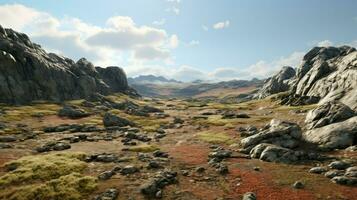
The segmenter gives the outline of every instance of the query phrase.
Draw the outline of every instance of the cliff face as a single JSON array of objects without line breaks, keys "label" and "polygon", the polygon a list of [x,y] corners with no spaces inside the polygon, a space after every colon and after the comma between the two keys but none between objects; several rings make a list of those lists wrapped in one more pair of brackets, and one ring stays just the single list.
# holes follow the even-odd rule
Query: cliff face
[{"label": "cliff face", "polygon": [[5,29],[0,26],[0,102],[4,103],[25,104],[35,100],[46,100],[58,102],[66,100],[84,98],[94,93],[99,93],[105,95],[116,92],[129,93],[136,93],[132,89],[128,87],[126,76],[123,70],[118,67],[112,67],[106,68],[94,67],[92,63],[83,58],[75,62],[73,60],[51,53],[47,53],[38,45],[31,42],[27,35],[9,29]]},{"label": "cliff face", "polygon": [[[302,64],[299,67],[296,75],[290,78],[289,81],[275,81],[273,85],[271,81],[267,82],[260,91],[258,98],[263,98],[268,95],[285,91],[290,91],[290,95],[284,99],[284,102],[293,102],[296,104],[296,99],[309,99],[313,98],[320,99],[320,104],[336,100],[340,101],[355,110],[357,109],[357,52],[355,48],[345,46],[340,47],[316,47],[311,50],[304,56]],[[281,75],[281,71],[277,75],[273,76],[270,80],[274,80]],[[272,90],[272,85],[278,88],[282,88],[282,90]],[[269,93],[266,92],[268,87]]]}]

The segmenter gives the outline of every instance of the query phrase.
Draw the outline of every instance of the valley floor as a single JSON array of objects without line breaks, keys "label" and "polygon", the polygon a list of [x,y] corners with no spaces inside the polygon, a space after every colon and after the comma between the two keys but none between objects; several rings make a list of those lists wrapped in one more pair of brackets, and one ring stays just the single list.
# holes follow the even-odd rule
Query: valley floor
[{"label": "valley floor", "polygon": [[[117,109],[103,110],[99,107],[93,108],[84,107],[81,100],[68,102],[68,104],[77,105],[92,115],[78,119],[62,118],[56,115],[61,105],[42,103],[38,103],[31,106],[23,106],[13,107],[5,105],[1,107],[0,122],[4,122],[4,128],[0,131],[4,141],[8,146],[0,149],[0,199],[92,199],[111,188],[117,189],[119,193],[117,199],[146,199],[140,191],[142,185],[156,176],[158,172],[168,169],[177,173],[177,181],[162,188],[162,193],[154,194],[163,199],[183,199],[187,200],[202,199],[208,200],[225,199],[241,199],[245,192],[254,192],[258,199],[280,200],[339,199],[357,199],[357,188],[335,184],[322,175],[308,173],[309,169],[314,166],[324,165],[330,161],[313,161],[294,164],[280,164],[251,159],[246,155],[239,152],[241,137],[237,128],[251,125],[261,128],[272,119],[280,119],[295,122],[302,126],[306,115],[306,111],[315,106],[288,107],[279,105],[271,99],[256,100],[238,104],[225,104],[175,99],[168,100],[154,99],[131,99],[125,96],[110,96],[116,103],[127,99],[141,106],[147,105],[162,109],[167,116],[152,114],[148,116],[136,116]],[[135,140],[125,143],[123,135],[125,131],[109,131],[104,129],[102,119],[105,111],[127,119],[137,124],[139,133],[154,139],[150,141]],[[234,155],[222,161],[228,168],[228,173],[220,173],[208,163],[209,155],[217,146],[232,151]],[[51,132],[44,131],[44,128],[50,126],[55,127],[63,124],[78,124],[97,127],[98,131],[78,132],[70,130]],[[59,148],[60,151],[39,152],[35,149],[45,144],[59,141],[70,144],[70,148]],[[328,155],[357,161],[357,153],[342,151],[331,151]],[[222,119],[222,113],[226,110],[249,114],[249,118]],[[115,160],[91,160],[87,156],[100,154],[115,156]],[[119,173],[112,174],[109,178],[97,178],[104,172],[112,170],[117,166]],[[300,180],[304,185],[304,189],[296,189],[291,185]],[[128,165],[136,168],[133,173],[122,171]],[[168,158],[152,154],[158,151],[168,154]],[[79,135],[86,135],[86,140],[78,139]],[[6,136],[16,137],[7,141]],[[157,132],[164,132],[161,137]]]}]

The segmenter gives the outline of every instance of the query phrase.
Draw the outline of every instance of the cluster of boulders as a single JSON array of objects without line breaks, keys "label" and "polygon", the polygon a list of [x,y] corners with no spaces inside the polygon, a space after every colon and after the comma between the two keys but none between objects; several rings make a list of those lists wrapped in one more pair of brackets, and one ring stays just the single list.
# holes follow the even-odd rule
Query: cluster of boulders
[{"label": "cluster of boulders", "polygon": [[324,174],[325,177],[330,178],[332,182],[343,185],[347,185],[352,186],[357,185],[357,166],[352,166],[351,162],[341,161],[332,161],[328,166],[318,167],[314,167],[309,170],[310,173],[323,174]]},{"label": "cluster of boulders", "polygon": [[40,153],[44,152],[55,151],[60,151],[68,149],[72,148],[71,147],[71,145],[67,143],[58,141],[53,141],[55,142],[49,142],[43,145],[36,148],[35,150]]},{"label": "cluster of boulders", "polygon": [[216,146],[212,146],[213,150],[208,156],[208,163],[210,166],[215,168],[218,173],[224,175],[228,173],[229,173],[229,171],[228,167],[223,161],[228,158],[231,158],[232,156],[232,152],[228,150],[223,149],[222,147]]},{"label": "cluster of boulders", "polygon": [[162,198],[163,194],[162,190],[165,186],[177,183],[178,181],[176,177],[177,176],[177,172],[172,171],[168,170],[163,170],[165,171],[161,171],[156,174],[155,177],[149,180],[140,187],[140,189],[141,193],[149,198]]},{"label": "cluster of boulders", "polygon": [[325,158],[317,153],[298,150],[294,150],[303,142],[302,137],[302,131],[300,127],[295,123],[273,119],[270,123],[259,129],[253,126],[249,126],[246,128],[240,128],[239,130],[242,136],[249,136],[242,139],[241,144],[242,148],[240,152],[249,154],[251,158],[257,158],[261,160],[271,162],[294,163],[298,161],[305,160],[321,160]]},{"label": "cluster of boulders", "polygon": [[249,132],[248,134],[253,134],[241,140],[241,144],[245,152],[247,152],[254,148],[257,144],[266,143],[273,144],[287,148],[294,148],[298,146],[300,140],[302,135],[301,128],[295,123],[284,121],[273,119],[270,123],[265,126],[258,131],[257,132],[256,128],[250,127],[249,130],[243,131],[244,133]]},{"label": "cluster of boulders", "polygon": [[97,125],[81,124],[59,124],[61,125],[54,126],[50,126],[43,128],[43,131],[46,133],[61,132],[65,132],[67,131],[72,133],[79,132],[101,132],[105,130],[105,129],[95,126]]}]

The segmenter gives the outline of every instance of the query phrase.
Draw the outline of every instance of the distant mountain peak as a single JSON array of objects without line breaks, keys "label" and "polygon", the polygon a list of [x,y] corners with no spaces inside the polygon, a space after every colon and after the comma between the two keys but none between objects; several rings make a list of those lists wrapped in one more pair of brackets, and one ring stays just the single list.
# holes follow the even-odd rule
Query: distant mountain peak
[{"label": "distant mountain peak", "polygon": [[177,83],[183,83],[174,79],[169,79],[162,76],[157,76],[153,75],[149,74],[151,75],[140,75],[136,77],[132,77],[128,79],[129,84],[160,84]]}]

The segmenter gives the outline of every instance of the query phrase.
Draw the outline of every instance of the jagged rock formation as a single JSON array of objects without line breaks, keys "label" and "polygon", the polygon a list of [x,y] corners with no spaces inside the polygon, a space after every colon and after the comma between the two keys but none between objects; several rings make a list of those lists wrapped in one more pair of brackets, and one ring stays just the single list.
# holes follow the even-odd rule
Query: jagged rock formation
[{"label": "jagged rock formation", "polygon": [[330,124],[343,121],[354,116],[355,114],[356,113],[347,106],[339,102],[333,101],[332,101],[321,105],[314,109],[309,111],[307,114],[305,122],[306,124],[307,129],[319,128],[320,127]]},{"label": "jagged rock formation", "polygon": [[303,134],[303,138],[307,141],[318,145],[323,148],[328,149],[345,148],[356,144],[357,134],[357,116],[348,119],[342,122],[334,123],[318,128],[307,131]]},{"label": "jagged rock formation", "polygon": [[[339,100],[356,111],[357,107],[357,53],[356,49],[348,46],[344,46],[340,47],[316,47],[311,50],[304,56],[302,64],[298,69],[295,77],[287,84],[292,88],[290,94],[283,99],[283,103],[294,105],[311,103],[315,103],[320,99],[322,99],[318,102],[322,104],[334,100]],[[263,88],[260,93],[264,94],[264,90],[270,87],[270,80]],[[263,98],[267,95],[258,95],[257,98]],[[281,92],[281,90],[276,90],[270,94]],[[281,84],[282,88],[286,88],[286,84]]]},{"label": "jagged rock formation", "polygon": [[286,91],[289,90],[290,86],[290,82],[295,75],[296,72],[295,72],[294,68],[288,66],[284,66],[277,74],[270,78],[266,80],[264,85],[260,91],[255,95],[255,98],[264,98],[273,94]]},{"label": "jagged rock formation", "polygon": [[84,98],[94,93],[98,93],[106,95],[113,92],[135,93],[132,89],[128,87],[126,76],[123,70],[117,67],[101,68],[95,68],[92,63],[83,58],[76,62],[70,59],[51,53],[46,53],[38,44],[32,43],[27,35],[9,29],[5,29],[0,26],[0,103],[7,103],[24,104],[36,100],[46,100],[60,102],[64,100]]}]

